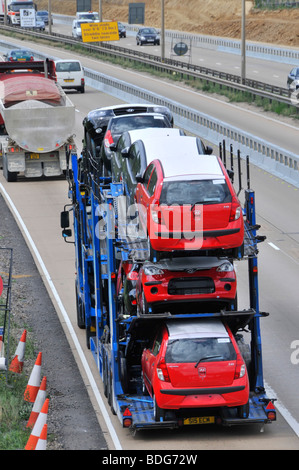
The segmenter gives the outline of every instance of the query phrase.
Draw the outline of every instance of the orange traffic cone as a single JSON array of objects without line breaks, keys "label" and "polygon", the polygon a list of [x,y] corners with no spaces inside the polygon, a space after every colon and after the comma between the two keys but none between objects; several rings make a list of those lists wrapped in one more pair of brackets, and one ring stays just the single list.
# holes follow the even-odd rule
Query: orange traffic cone
[{"label": "orange traffic cone", "polygon": [[46,450],[47,442],[47,424],[44,424],[43,428],[37,443],[35,449],[36,450]]},{"label": "orange traffic cone", "polygon": [[44,376],[41,383],[40,387],[35,400],[28,422],[26,427],[28,427],[32,428],[34,425],[45,401],[46,397],[46,389],[47,381],[46,376]]},{"label": "orange traffic cone", "polygon": [[44,403],[33,428],[31,434],[25,447],[25,450],[35,450],[38,441],[41,435],[44,426],[47,422],[47,418],[49,403],[49,399],[47,398]]},{"label": "orange traffic cone", "polygon": [[23,369],[24,357],[25,352],[26,338],[27,332],[25,329],[22,334],[21,338],[16,349],[14,357],[10,365],[9,370],[16,373],[21,373]]},{"label": "orange traffic cone", "polygon": [[42,354],[43,353],[39,352],[35,364],[33,368],[26,388],[24,393],[24,397],[25,401],[28,401],[32,403],[35,401],[40,385],[41,370]]}]

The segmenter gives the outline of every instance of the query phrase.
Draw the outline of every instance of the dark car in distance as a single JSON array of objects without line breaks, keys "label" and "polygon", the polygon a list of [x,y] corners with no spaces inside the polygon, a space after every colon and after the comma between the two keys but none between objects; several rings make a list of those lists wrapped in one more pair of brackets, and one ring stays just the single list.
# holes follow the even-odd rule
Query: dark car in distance
[{"label": "dark car in distance", "polygon": [[122,38],[126,38],[126,29],[124,25],[120,22],[118,22],[118,27],[119,37]]},{"label": "dark car in distance", "polygon": [[136,38],[137,45],[150,44],[156,45],[160,45],[160,36],[158,31],[154,28],[148,27],[143,27],[145,28],[140,28],[137,33]]},{"label": "dark car in distance", "polygon": [[[42,20],[47,26],[49,23],[49,14],[47,10],[41,10],[36,12],[36,18]],[[51,18],[51,24],[53,24],[53,18]]]}]

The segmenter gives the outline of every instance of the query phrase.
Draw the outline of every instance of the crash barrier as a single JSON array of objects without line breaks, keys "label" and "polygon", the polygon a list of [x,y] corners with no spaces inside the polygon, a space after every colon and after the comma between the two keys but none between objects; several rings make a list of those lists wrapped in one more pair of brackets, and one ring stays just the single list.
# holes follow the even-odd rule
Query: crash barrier
[{"label": "crash barrier", "polygon": [[181,128],[202,138],[215,145],[218,145],[219,141],[225,139],[228,146],[234,143],[234,147],[238,146],[242,155],[248,155],[252,163],[264,170],[298,187],[299,187],[299,156],[273,144],[244,131],[198,111],[136,86],[94,71],[85,67],[86,84],[103,92],[114,96],[124,101],[130,102],[143,103],[149,102],[168,107],[173,113],[176,126]]},{"label": "crash barrier", "polygon": [[[228,38],[218,37],[206,35],[187,33],[169,30],[165,30],[165,38],[171,40],[177,39],[178,42],[186,40],[189,42],[191,41],[192,47],[203,47],[215,50],[220,50],[232,53],[241,54],[241,41]],[[246,52],[248,56],[257,57],[274,61],[283,62],[295,65],[299,63],[299,50],[290,48],[281,47],[273,45],[254,43],[250,41],[246,41]],[[74,17],[63,15],[53,14],[54,22],[71,25]],[[135,35],[139,28],[138,25],[123,23],[125,25],[127,32],[131,35]]]},{"label": "crash barrier", "polygon": [[[216,146],[220,140],[226,139],[228,145],[233,144],[238,145],[242,155],[249,155],[251,162],[262,169],[283,180],[299,188],[299,156],[293,153],[253,135],[210,116],[176,102],[144,89],[85,67],[84,69],[86,85],[113,96],[124,101],[142,103],[149,102],[169,107],[174,114],[176,126],[180,127],[198,136],[207,140]],[[36,57],[45,58],[42,54],[35,53]],[[48,57],[52,60],[56,57]],[[5,44],[1,42],[2,48]]]}]

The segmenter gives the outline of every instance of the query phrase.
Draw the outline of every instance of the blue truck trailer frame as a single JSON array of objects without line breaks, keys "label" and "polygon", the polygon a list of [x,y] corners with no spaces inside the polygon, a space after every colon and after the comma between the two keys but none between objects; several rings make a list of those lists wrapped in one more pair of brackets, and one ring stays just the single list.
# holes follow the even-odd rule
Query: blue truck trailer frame
[{"label": "blue truck trailer frame", "polygon": [[[199,424],[211,422],[207,416],[213,415],[213,423],[224,425],[266,424],[276,420],[275,398],[268,398],[264,387],[260,319],[269,315],[259,310],[258,262],[258,245],[265,237],[257,235],[259,227],[256,223],[255,202],[255,192],[250,188],[249,173],[249,161],[247,156],[247,187],[244,191],[243,215],[245,226],[244,251],[238,257],[248,263],[249,303],[248,310],[239,310],[171,315],[168,311],[163,314],[133,315],[120,307],[121,303],[116,288],[118,267],[120,262],[132,259],[142,262],[146,257],[146,245],[141,241],[136,244],[122,234],[126,231],[120,229],[121,222],[117,204],[123,194],[122,183],[113,183],[110,178],[103,177],[97,171],[97,164],[83,147],[81,156],[74,153],[70,157],[67,177],[69,184],[69,196],[71,203],[65,206],[61,216],[62,235],[67,243],[75,243],[76,276],[75,280],[76,296],[77,320],[78,327],[86,330],[86,339],[87,347],[93,355],[103,383],[104,392],[113,413],[117,415],[121,424],[133,430],[163,428],[176,428],[184,426],[184,412],[166,414],[164,420],[156,421],[154,417],[153,400],[142,393],[141,366],[140,358],[147,338],[148,331],[154,323],[164,318],[174,321],[180,318],[218,317],[227,322],[234,333],[242,339],[242,333],[247,330],[250,340],[244,352],[250,365],[250,388],[249,411],[243,417],[236,413],[236,409],[220,408],[211,410],[201,409],[192,410],[193,422]],[[241,159],[238,151],[239,191],[241,193]],[[73,215],[73,232],[70,228],[70,211]],[[73,233],[74,241],[69,238]]]}]

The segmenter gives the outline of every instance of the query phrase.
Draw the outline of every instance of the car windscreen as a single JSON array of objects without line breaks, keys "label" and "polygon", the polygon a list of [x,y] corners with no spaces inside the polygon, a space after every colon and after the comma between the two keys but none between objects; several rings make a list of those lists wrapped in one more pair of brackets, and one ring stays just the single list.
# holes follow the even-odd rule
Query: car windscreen
[{"label": "car windscreen", "polygon": [[170,125],[164,117],[160,116],[152,116],[146,115],[138,116],[134,116],[126,117],[122,117],[112,120],[111,123],[110,130],[112,134],[122,134],[123,132],[137,129],[152,128],[150,127],[161,128],[170,127]]},{"label": "car windscreen", "polygon": [[28,51],[21,50],[19,51],[12,51],[11,54],[12,57],[21,58],[28,56],[31,56],[31,53]]},{"label": "car windscreen", "polygon": [[204,180],[168,181],[164,181],[160,199],[160,204],[172,205],[173,204],[181,205],[198,204],[218,204],[227,202],[231,202],[231,195],[225,179],[206,179]]},{"label": "car windscreen", "polygon": [[79,62],[62,62],[56,64],[56,71],[59,72],[69,72],[74,71],[74,72],[82,70],[81,69]]},{"label": "car windscreen", "polygon": [[168,343],[165,359],[166,363],[191,363],[200,361],[205,362],[227,361],[236,359],[236,352],[233,345],[229,337],[213,338],[210,337],[206,338],[199,338],[177,339],[169,340]]}]

